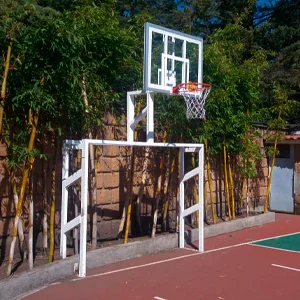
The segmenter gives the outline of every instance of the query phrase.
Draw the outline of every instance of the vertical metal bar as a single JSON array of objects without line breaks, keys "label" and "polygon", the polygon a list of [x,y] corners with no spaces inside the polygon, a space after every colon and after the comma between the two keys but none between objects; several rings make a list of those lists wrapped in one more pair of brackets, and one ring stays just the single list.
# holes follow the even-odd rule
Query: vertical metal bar
[{"label": "vertical metal bar", "polygon": [[89,140],[84,139],[82,145],[82,166],[81,189],[81,215],[80,238],[80,242],[79,265],[79,277],[86,277],[86,251],[87,229],[87,213],[88,181],[88,152]]},{"label": "vertical metal bar", "polygon": [[129,93],[127,93],[127,141],[129,142],[133,142],[134,140],[134,129],[135,125],[133,124],[134,118],[134,112],[135,100],[135,96]]},{"label": "vertical metal bar", "polygon": [[[68,188],[63,185],[62,188],[62,194],[61,215],[61,229],[60,254],[62,258],[66,258],[66,254],[67,244],[65,229],[64,228],[67,223],[68,200]],[[63,157],[62,166],[62,182],[68,178],[69,174],[69,153],[68,148],[66,144],[66,142],[64,142],[62,148],[62,159]]]},{"label": "vertical metal bar", "polygon": [[198,167],[199,165],[198,184],[198,200],[199,198],[198,207],[199,220],[198,223],[198,231],[199,237],[198,235],[199,245],[199,252],[204,252],[204,147],[202,146],[199,151],[199,155],[198,158],[199,162]]},{"label": "vertical metal bar", "polygon": [[184,174],[184,148],[180,148],[180,168],[179,172],[180,176],[179,196],[180,200],[179,198],[179,246],[180,248],[184,248],[185,243],[184,238],[184,219],[183,215],[184,209],[184,184],[183,180]]},{"label": "vertical metal bar", "polygon": [[201,41],[201,42],[199,45],[198,64],[198,82],[203,82],[203,41]]},{"label": "vertical metal bar", "polygon": [[[73,205],[73,209],[74,217],[75,219],[78,215],[78,204],[79,200],[77,194],[76,188],[73,184],[71,190],[72,190],[71,197],[71,205]],[[73,230],[73,236],[74,250],[74,254],[78,254],[79,253],[78,244],[78,227],[76,226]],[[74,157],[72,149],[71,150],[69,154],[70,167],[69,168],[69,173],[71,173],[71,176],[74,172]]]},{"label": "vertical metal bar", "polygon": [[149,88],[149,84],[151,84],[151,66],[152,46],[152,31],[150,28],[150,27],[149,23],[146,23],[144,30],[144,54],[145,52],[144,58],[144,62],[143,66],[144,70],[143,69],[144,79],[143,77],[144,85],[144,90],[148,90]]},{"label": "vertical metal bar", "polygon": [[150,143],[154,143],[154,93],[147,92],[147,133],[146,142]]},{"label": "vertical metal bar", "polygon": [[166,56],[168,53],[168,36],[169,35],[165,34],[163,36],[164,47],[163,52],[161,56],[161,84],[164,88],[165,87],[167,83],[168,71],[168,60]]},{"label": "vertical metal bar", "polygon": [[[174,60],[175,54],[175,39],[176,38],[172,37],[172,54],[171,69],[172,75],[174,74],[175,70],[175,58]],[[175,84],[176,86],[176,81]]]},{"label": "vertical metal bar", "polygon": [[187,63],[185,59],[186,59],[186,47],[187,45],[185,40],[184,39],[182,46],[182,58],[184,58],[184,61],[182,63],[182,74],[181,83],[185,83],[188,82],[189,76],[189,70],[187,70]]},{"label": "vertical metal bar", "polygon": [[[76,226],[73,230],[73,236],[74,250],[74,254],[78,254],[79,250],[78,252],[78,227]],[[75,219],[78,215],[79,214],[78,209],[78,200],[77,196],[75,199],[73,196],[74,202],[73,201],[74,207],[74,217]],[[74,190],[75,190],[74,186],[73,189]],[[74,191],[73,192],[74,194]]]}]

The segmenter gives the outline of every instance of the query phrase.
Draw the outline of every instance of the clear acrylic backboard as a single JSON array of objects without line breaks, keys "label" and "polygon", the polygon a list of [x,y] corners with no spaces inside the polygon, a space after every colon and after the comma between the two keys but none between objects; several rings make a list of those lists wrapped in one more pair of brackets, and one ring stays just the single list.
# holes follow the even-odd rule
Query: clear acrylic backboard
[{"label": "clear acrylic backboard", "polygon": [[172,88],[180,83],[195,82],[202,82],[203,56],[203,38],[194,36],[146,22],[144,29],[145,30],[144,37],[144,91],[153,91],[172,94]]}]

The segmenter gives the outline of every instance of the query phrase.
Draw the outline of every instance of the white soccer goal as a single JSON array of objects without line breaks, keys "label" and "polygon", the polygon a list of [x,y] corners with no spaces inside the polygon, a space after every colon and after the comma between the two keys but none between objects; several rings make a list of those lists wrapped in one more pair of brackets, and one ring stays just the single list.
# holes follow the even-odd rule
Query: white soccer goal
[{"label": "white soccer goal", "polygon": [[[102,146],[137,147],[163,147],[180,148],[180,172],[179,201],[179,247],[183,249],[185,245],[184,232],[185,234],[184,222],[184,218],[193,213],[198,212],[199,216],[199,252],[204,252],[203,227],[203,169],[204,171],[203,162],[204,148],[202,144],[168,143],[140,142],[84,139],[79,141],[71,140],[65,140],[63,149],[62,184],[61,230],[60,253],[63,259],[67,257],[67,242],[66,233],[80,225],[79,264],[78,269],[79,273],[79,277],[86,277],[86,259],[87,237],[88,192],[88,184],[89,146],[90,144]],[[81,188],[81,209],[78,216],[67,222],[68,208],[68,188],[79,181]],[[191,207],[184,208],[185,182],[194,176],[198,176],[198,186],[199,202]],[[81,168],[73,174],[69,174],[69,164],[70,160],[69,153],[70,149],[81,149]],[[192,170],[186,173],[184,169],[184,154],[187,152],[193,152],[198,153],[198,166]]]}]

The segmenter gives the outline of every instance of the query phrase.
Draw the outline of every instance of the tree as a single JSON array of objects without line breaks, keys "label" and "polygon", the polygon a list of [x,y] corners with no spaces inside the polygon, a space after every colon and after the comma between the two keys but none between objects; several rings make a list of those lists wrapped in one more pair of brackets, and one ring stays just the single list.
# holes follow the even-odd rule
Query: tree
[{"label": "tree", "polygon": [[[34,125],[36,130],[37,125],[39,137],[43,140],[44,134],[50,131],[61,132],[65,137],[72,129],[72,136],[81,137],[88,128],[99,129],[102,124],[101,118],[111,103],[116,103],[123,91],[123,87],[132,82],[129,74],[137,74],[136,51],[135,35],[131,28],[122,28],[114,14],[113,5],[105,4],[97,6],[84,6],[73,10],[60,13],[50,8],[38,6],[33,1],[25,6],[21,14],[13,14],[9,16],[18,20],[21,25],[18,30],[15,46],[14,59],[17,58],[16,69],[8,80],[9,92],[7,98],[7,107],[5,127],[5,139],[9,148],[9,161],[12,172],[19,168],[26,170],[33,165],[34,159],[39,153],[38,148],[33,146],[33,141],[28,148],[28,130]],[[86,91],[89,100],[88,107],[82,98],[82,81],[83,75],[85,79]],[[18,202],[18,213],[20,215],[24,194]],[[21,188],[23,194],[27,180],[25,175]],[[39,119],[39,125],[31,120],[31,114]]]},{"label": "tree", "polygon": [[[300,3],[298,0],[294,1],[283,1],[279,0],[270,5],[265,6],[260,8],[262,22],[257,28],[254,33],[254,40],[259,46],[271,51],[272,53],[269,58],[270,62],[270,67],[264,73],[263,79],[264,85],[262,106],[271,107],[274,101],[273,85],[276,81],[280,86],[284,88],[288,98],[299,102],[300,98],[299,82],[300,66],[299,56],[300,50],[300,46],[299,41],[300,37],[299,8]],[[295,123],[299,122],[298,109],[295,109],[286,121]]]},{"label": "tree", "polygon": [[[209,148],[211,154],[216,155],[223,153],[224,159],[224,173],[227,174],[228,157],[241,157],[240,164],[240,172],[247,177],[251,177],[255,175],[255,162],[260,156],[259,147],[251,148],[249,146],[254,143],[256,137],[250,123],[255,119],[255,114],[260,98],[260,87],[262,71],[266,68],[267,64],[265,51],[256,49],[251,46],[250,32],[238,23],[234,23],[216,31],[210,38],[209,43],[206,47],[204,52],[205,70],[205,81],[211,83],[213,87],[212,91],[207,101],[207,112],[202,135],[208,140]],[[227,200],[228,206],[229,188],[227,192],[228,195]],[[248,162],[248,164],[242,163],[243,160]]]}]

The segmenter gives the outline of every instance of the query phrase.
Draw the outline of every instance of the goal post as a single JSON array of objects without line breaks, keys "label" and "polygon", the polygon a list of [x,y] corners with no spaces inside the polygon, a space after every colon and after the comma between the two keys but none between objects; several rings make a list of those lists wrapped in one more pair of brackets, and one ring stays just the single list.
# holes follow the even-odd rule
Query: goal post
[{"label": "goal post", "polygon": [[[179,240],[178,244],[180,248],[184,248],[185,244],[185,237],[184,218],[193,213],[198,212],[199,216],[198,228],[199,232],[199,244],[198,248],[199,252],[204,252],[203,217],[203,194],[204,166],[203,162],[204,154],[204,144],[182,143],[168,143],[148,142],[122,141],[108,140],[85,139],[81,140],[65,140],[63,146],[62,179],[62,195],[61,218],[61,228],[60,251],[62,258],[66,258],[67,254],[67,243],[66,234],[75,228],[80,226],[79,262],[78,260],[78,273],[79,277],[86,277],[87,228],[88,202],[88,184],[89,162],[89,145],[129,147],[145,147],[168,148],[180,148],[180,168],[179,172],[180,176],[179,189],[179,210],[178,214],[179,222]],[[81,207],[79,215],[68,221],[68,188],[76,183],[80,183],[81,187],[80,199]],[[185,182],[195,176],[198,176],[198,203],[186,208],[185,207]],[[81,150],[81,168],[71,175],[69,172],[69,151],[75,149]],[[185,172],[184,163],[184,154],[193,152],[198,154],[198,166],[190,171]]]}]

